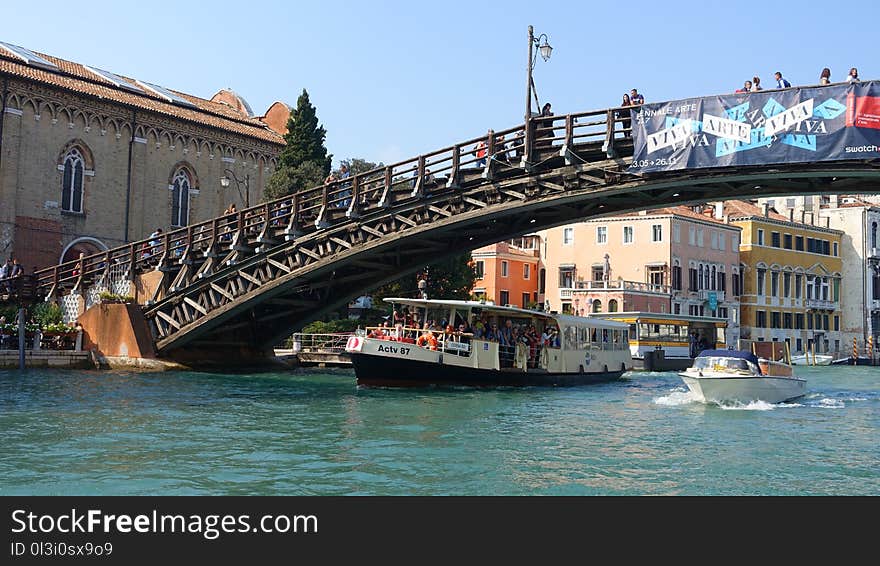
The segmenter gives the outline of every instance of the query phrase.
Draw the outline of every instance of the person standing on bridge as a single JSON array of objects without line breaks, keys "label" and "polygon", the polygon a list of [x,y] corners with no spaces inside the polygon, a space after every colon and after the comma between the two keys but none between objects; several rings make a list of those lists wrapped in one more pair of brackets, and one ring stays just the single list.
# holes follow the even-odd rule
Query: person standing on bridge
[{"label": "person standing on bridge", "polygon": [[752,90],[752,82],[748,80],[746,80],[742,88],[736,90],[735,93],[741,94],[744,93],[750,93]]},{"label": "person standing on bridge", "polygon": [[[352,193],[351,188],[351,183],[346,181],[341,184],[342,189],[338,195],[343,199],[337,203],[337,207],[346,208],[350,205]],[[341,163],[339,171],[339,179],[344,181],[350,177],[350,173],[346,163]]]},{"label": "person standing on bridge", "polygon": [[860,80],[858,76],[858,72],[857,68],[853,67],[854,68],[851,68],[847,77],[846,82],[850,83],[853,82],[860,82]]},{"label": "person standing on bridge", "polygon": [[830,78],[831,74],[831,70],[827,67],[822,70],[820,75],[819,84],[824,86],[831,84]]},{"label": "person standing on bridge", "polygon": [[752,91],[760,91],[764,89],[760,85],[760,79],[757,75],[753,77],[752,82],[753,84]]},{"label": "person standing on bridge", "polygon": [[781,72],[777,71],[774,76],[777,82],[777,88],[791,88],[791,83],[784,78]]},{"label": "person standing on bridge", "polygon": [[636,88],[632,88],[630,92],[630,99],[633,106],[643,105],[645,101],[643,95],[638,92]]},{"label": "person standing on bridge", "polygon": [[487,145],[485,141],[481,140],[475,147],[474,155],[477,157],[476,166],[481,168],[486,166]]},{"label": "person standing on bridge", "polygon": [[[616,112],[617,119],[620,120],[623,129],[624,137],[627,138],[631,137],[631,110],[628,109],[622,110]],[[628,108],[633,106],[630,97],[626,92],[622,96],[621,108]]]}]

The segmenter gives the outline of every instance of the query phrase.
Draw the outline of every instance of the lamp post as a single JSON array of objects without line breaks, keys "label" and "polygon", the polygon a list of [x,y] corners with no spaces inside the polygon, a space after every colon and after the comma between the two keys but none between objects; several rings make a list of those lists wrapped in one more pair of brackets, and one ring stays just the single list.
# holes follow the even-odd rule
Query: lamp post
[{"label": "lamp post", "polygon": [[[224,169],[224,175],[220,180],[222,187],[227,188],[230,184],[230,176],[235,181],[237,190],[245,208],[249,208],[249,174],[246,174],[244,180],[239,179],[231,169]],[[245,191],[244,195],[242,195],[241,186],[244,183]]]},{"label": "lamp post", "polygon": [[[527,85],[526,106],[525,121],[527,125],[531,117],[531,99],[534,88],[533,76],[532,75],[534,64],[536,60],[536,54],[534,54],[534,48],[536,45],[544,61],[548,61],[551,55],[552,49],[548,42],[548,38],[546,34],[542,34],[536,38],[534,34],[533,26],[528,25],[529,41],[529,47],[527,73]],[[536,105],[539,106],[537,95],[535,91]],[[540,42],[543,38],[543,43]]]}]

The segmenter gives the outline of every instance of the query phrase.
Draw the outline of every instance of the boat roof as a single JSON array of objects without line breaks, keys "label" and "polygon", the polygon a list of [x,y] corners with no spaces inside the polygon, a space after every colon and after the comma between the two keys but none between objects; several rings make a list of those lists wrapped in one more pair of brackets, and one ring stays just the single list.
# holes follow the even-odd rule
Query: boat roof
[{"label": "boat roof", "polygon": [[622,312],[602,313],[593,314],[590,316],[601,318],[661,324],[679,322],[697,322],[711,324],[721,327],[727,327],[727,320],[722,318],[697,316],[677,314],[638,311],[620,311]]},{"label": "boat roof", "polygon": [[758,365],[759,361],[757,356],[751,352],[736,350],[704,350],[699,353],[697,357],[722,357],[744,359]]},{"label": "boat roof", "polygon": [[551,319],[567,326],[586,323],[594,327],[616,329],[624,329],[629,327],[626,323],[589,316],[579,316],[549,313],[547,312],[493,304],[480,301],[474,301],[431,299],[397,298],[384,298],[385,302],[405,305],[419,308],[442,307],[453,307],[463,309],[480,309],[484,312],[491,312],[535,316]]}]

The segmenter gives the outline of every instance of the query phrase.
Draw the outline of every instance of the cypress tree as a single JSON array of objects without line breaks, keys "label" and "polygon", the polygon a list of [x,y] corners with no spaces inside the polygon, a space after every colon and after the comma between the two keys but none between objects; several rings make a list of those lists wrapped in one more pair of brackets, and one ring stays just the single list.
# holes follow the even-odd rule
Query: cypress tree
[{"label": "cypress tree", "polygon": [[305,163],[311,161],[317,164],[325,176],[331,171],[332,155],[329,155],[325,146],[326,130],[319,125],[315,107],[311,104],[307,90],[303,89],[302,95],[298,98],[296,108],[291,113],[287,125],[288,132],[284,137],[286,145],[279,158],[279,167],[296,168]]}]

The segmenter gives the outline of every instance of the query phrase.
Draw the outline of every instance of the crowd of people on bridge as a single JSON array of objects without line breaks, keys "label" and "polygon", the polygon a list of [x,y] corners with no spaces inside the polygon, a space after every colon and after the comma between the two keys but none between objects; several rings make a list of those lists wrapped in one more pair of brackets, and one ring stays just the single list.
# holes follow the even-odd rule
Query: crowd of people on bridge
[{"label": "crowd of people on bridge", "polygon": [[[751,80],[745,80],[743,86],[734,92],[740,94],[757,92],[763,90],[759,76],[755,75]],[[784,78],[782,72],[778,71],[774,73],[775,85],[776,89],[791,88],[792,84],[788,80]],[[828,67],[824,67],[820,73],[818,83],[821,87],[832,84],[831,77],[831,71]],[[860,82],[857,68],[852,67],[849,72],[844,82],[849,83]]]},{"label": "crowd of people on bridge", "polygon": [[0,264],[0,294],[7,294],[12,291],[16,279],[24,275],[24,269],[18,259],[19,258],[9,257],[4,264]]}]

